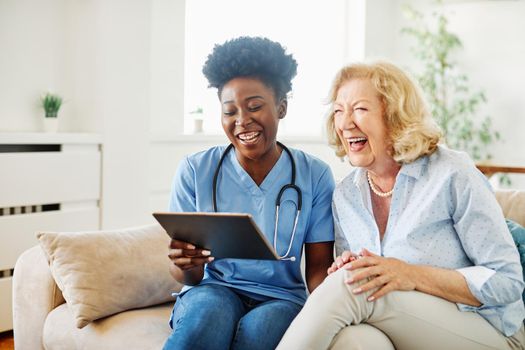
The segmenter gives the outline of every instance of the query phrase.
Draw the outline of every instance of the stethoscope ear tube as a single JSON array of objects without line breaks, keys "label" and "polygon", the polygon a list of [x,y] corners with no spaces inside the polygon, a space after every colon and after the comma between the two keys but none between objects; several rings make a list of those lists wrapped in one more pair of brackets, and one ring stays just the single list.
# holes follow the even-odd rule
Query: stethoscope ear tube
[{"label": "stethoscope ear tube", "polygon": [[288,184],[284,186],[283,186],[279,192],[279,193],[276,199],[276,206],[279,207],[281,203],[281,198],[284,192],[288,189],[294,189],[297,193],[297,202],[298,200],[297,206],[297,210],[301,212],[302,206],[302,193],[299,187],[294,184]]}]

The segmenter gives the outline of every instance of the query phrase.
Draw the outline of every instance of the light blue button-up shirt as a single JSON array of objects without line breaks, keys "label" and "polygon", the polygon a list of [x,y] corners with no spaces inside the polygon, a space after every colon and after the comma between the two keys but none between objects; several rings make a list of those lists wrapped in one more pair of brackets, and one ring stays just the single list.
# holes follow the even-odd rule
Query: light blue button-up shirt
[{"label": "light blue button-up shirt", "polygon": [[[233,288],[251,297],[262,300],[270,298],[284,299],[303,305],[306,299],[306,291],[300,268],[302,250],[304,243],[334,241],[333,222],[331,208],[332,193],[335,185],[330,168],[322,161],[301,151],[290,148],[296,167],[296,184],[302,191],[302,208],[297,225],[295,236],[291,238],[297,205],[297,193],[292,190],[286,190],[282,195],[276,246],[278,254],[283,257],[292,241],[289,257],[296,257],[295,261],[244,260],[238,259],[218,259],[206,265],[202,284],[219,284]],[[249,213],[268,240],[270,244],[274,244],[274,229],[276,221],[276,198],[282,187],[291,181],[291,161],[287,153],[283,151],[280,157],[259,187],[239,163],[233,149],[226,155],[219,174],[217,184],[217,206],[219,212],[235,212]],[[212,181],[217,165],[225,147],[220,146],[188,156],[181,163],[173,180],[169,209],[178,212],[212,212]],[[182,291],[183,294],[189,287],[185,286]]]},{"label": "light blue button-up shirt", "polygon": [[333,200],[333,209],[335,220],[336,247],[338,255],[344,250],[359,252],[363,247],[379,255],[398,258],[409,263],[427,265],[456,270],[464,276],[471,292],[482,303],[481,308],[458,304],[459,310],[476,312],[507,336],[513,335],[522,325],[525,314],[521,293],[524,287],[519,255],[506,224],[501,210],[485,177],[479,172],[466,154],[450,150],[440,146],[434,154],[422,157],[411,163],[403,165],[396,179],[386,231],[382,242],[373,214],[369,187],[366,178],[366,171],[362,168],[356,168],[336,187]]}]

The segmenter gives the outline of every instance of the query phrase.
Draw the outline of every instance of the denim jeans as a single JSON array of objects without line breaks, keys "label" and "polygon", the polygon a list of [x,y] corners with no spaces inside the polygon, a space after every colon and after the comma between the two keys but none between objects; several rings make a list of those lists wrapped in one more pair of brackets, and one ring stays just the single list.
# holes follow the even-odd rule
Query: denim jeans
[{"label": "denim jeans", "polygon": [[238,293],[233,289],[224,286],[208,284],[194,287],[178,298],[173,309],[172,327],[173,331],[164,346],[164,350],[203,349],[209,350],[232,349],[238,350],[245,349],[258,350],[256,349],[266,350],[275,349],[289,325],[303,307],[290,301],[278,299],[272,299],[265,301],[259,301]]}]

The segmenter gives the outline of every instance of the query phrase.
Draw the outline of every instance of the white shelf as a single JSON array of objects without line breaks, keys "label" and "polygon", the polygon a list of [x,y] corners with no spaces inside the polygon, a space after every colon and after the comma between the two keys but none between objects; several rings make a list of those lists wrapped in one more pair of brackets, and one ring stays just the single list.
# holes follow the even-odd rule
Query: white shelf
[{"label": "white shelf", "polygon": [[95,133],[54,133],[34,132],[30,133],[14,132],[0,132],[0,144],[97,144],[102,143],[102,135]]}]

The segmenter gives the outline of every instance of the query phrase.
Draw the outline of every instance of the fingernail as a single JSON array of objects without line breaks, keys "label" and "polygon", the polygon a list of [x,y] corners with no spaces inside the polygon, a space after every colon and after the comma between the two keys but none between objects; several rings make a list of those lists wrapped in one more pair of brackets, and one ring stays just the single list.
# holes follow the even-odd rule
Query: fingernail
[{"label": "fingernail", "polygon": [[374,301],[375,299],[375,297],[373,296],[371,296],[366,299],[369,301]]},{"label": "fingernail", "polygon": [[361,288],[357,288],[352,291],[354,294],[360,293],[362,290]]},{"label": "fingernail", "polygon": [[187,244],[186,248],[187,246],[187,249],[195,249],[196,247],[195,246],[191,244]]},{"label": "fingernail", "polygon": [[214,259],[214,257],[210,257],[206,260],[209,262],[212,262]]},{"label": "fingernail", "polygon": [[202,255],[207,256],[208,256],[212,253],[208,250],[203,250],[202,253]]},{"label": "fingernail", "polygon": [[347,283],[351,284],[352,283],[354,282],[353,278],[349,278],[348,280],[347,278]]},{"label": "fingernail", "polygon": [[349,264],[345,265],[345,269],[348,270],[350,270],[352,268],[352,264],[351,263],[347,263]]}]

